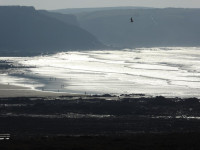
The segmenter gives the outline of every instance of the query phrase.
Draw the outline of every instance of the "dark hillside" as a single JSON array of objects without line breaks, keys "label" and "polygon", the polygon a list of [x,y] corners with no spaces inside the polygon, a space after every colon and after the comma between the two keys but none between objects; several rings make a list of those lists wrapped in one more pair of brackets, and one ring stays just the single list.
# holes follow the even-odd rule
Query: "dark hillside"
[{"label": "dark hillside", "polygon": [[95,37],[85,30],[79,27],[60,20],[50,16],[51,14],[49,16],[41,12],[36,10],[32,7],[20,7],[14,6],[16,7],[0,7],[0,50],[2,53],[6,51],[7,52],[19,51],[22,53],[32,52],[30,53],[48,51],[57,51],[75,49],[94,49],[101,48],[102,45]]}]

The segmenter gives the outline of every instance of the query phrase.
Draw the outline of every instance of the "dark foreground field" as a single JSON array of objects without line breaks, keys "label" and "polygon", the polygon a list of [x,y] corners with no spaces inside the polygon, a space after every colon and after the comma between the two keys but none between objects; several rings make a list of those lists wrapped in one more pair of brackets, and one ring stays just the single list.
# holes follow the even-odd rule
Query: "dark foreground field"
[{"label": "dark foreground field", "polygon": [[[36,98],[32,97],[26,98],[0,98],[0,134],[10,134],[10,140],[4,140],[0,141],[0,149],[21,149],[75,149],[79,150],[88,149],[168,149],[200,149],[200,100],[195,98],[186,99],[157,97],[153,98],[147,98],[143,95],[126,95],[116,96],[105,95],[101,96],[68,96],[52,98]],[[135,98],[139,96],[141,98]]]},{"label": "dark foreground field", "polygon": [[196,133],[179,133],[163,134],[165,133],[160,134],[156,134],[150,133],[152,134],[137,134],[122,136],[85,136],[77,137],[63,136],[57,137],[59,136],[53,137],[38,137],[23,139],[18,139],[7,141],[0,141],[0,149],[5,150],[49,150],[53,149],[58,150],[198,150],[200,146],[199,138],[200,140],[200,134]]}]

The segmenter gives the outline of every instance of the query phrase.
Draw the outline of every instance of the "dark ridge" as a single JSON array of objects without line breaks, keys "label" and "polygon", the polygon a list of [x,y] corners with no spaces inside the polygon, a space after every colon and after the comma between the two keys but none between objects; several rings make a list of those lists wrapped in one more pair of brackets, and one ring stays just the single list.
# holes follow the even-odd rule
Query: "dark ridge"
[{"label": "dark ridge", "polygon": [[87,31],[73,24],[76,24],[75,20],[71,15],[71,23],[67,23],[67,21],[60,21],[66,17],[66,19],[70,17],[68,17],[51,13],[48,16],[48,13],[43,11],[43,12],[35,10],[33,7],[28,7],[13,6],[9,7],[0,7],[0,22],[1,20],[0,29],[0,49],[1,53],[7,52],[11,53],[12,52],[29,53],[51,52],[67,50],[75,50],[94,49],[98,49],[104,46],[92,35]]}]

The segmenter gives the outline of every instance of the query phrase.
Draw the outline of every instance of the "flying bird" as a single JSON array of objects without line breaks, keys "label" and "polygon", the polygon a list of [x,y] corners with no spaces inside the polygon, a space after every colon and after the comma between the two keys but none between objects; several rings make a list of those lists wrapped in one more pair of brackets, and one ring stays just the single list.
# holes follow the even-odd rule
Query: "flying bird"
[{"label": "flying bird", "polygon": [[130,21],[130,22],[134,22],[133,18],[131,16]]}]

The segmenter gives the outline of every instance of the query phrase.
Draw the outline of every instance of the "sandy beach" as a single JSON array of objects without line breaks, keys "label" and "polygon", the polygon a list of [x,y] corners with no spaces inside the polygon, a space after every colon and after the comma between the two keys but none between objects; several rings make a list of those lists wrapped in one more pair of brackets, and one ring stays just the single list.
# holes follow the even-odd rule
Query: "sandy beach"
[{"label": "sandy beach", "polygon": [[0,97],[54,97],[67,95],[71,95],[72,94],[63,93],[49,92],[33,90],[26,87],[23,87],[11,85],[6,85],[0,84]]},{"label": "sandy beach", "polygon": [[186,98],[191,97],[195,97],[200,98],[199,89],[200,91],[200,82],[199,78],[200,74],[200,60],[199,62],[200,52],[199,47],[166,47],[164,48],[159,47],[155,48],[145,48],[117,50],[91,51],[74,51],[57,53],[53,55],[49,55],[30,57],[0,57],[0,83],[20,86],[43,91],[74,93],[85,94],[107,94],[107,93],[116,95],[125,94],[142,94],[155,96],[174,97]]}]

